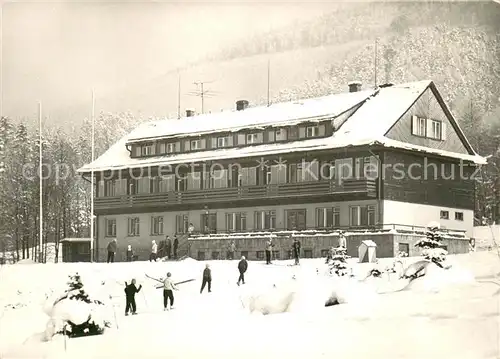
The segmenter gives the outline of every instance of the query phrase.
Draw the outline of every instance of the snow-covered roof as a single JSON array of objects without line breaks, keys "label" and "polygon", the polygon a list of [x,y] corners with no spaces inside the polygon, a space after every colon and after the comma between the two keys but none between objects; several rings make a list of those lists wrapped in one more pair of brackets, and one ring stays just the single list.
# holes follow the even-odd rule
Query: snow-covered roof
[{"label": "snow-covered roof", "polygon": [[372,96],[375,90],[367,90],[356,92],[339,94],[310,99],[273,104],[269,106],[254,107],[239,111],[225,111],[217,113],[211,113],[177,119],[157,120],[143,124],[134,130],[128,137],[129,142],[160,138],[177,137],[220,132],[234,132],[244,129],[274,126],[292,125],[307,121],[312,122],[336,117]]},{"label": "snow-covered roof", "polygon": [[[86,173],[93,171],[101,171],[160,166],[216,160],[283,154],[293,152],[333,149],[346,147],[375,145],[414,151],[418,151],[485,165],[486,159],[476,154],[462,154],[420,146],[387,138],[385,135],[424,91],[431,85],[432,81],[427,80],[370,90],[327,96],[319,98],[246,109],[242,111],[231,111],[190,117],[178,120],[153,121],[142,125],[110,147],[107,151],[93,162],[82,167],[77,172]],[[271,143],[251,146],[173,154],[142,158],[131,158],[125,144],[142,139],[164,138],[170,136],[183,136],[226,131],[237,131],[244,128],[291,125],[310,120],[318,120],[335,117],[360,104],[362,104],[341,126],[331,137],[310,139],[284,143]]]}]

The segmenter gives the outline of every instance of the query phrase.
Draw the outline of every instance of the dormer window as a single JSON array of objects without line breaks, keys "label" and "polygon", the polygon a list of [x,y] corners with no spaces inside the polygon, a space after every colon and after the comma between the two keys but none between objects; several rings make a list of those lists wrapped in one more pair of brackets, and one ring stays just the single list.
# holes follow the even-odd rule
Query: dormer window
[{"label": "dormer window", "polygon": [[442,134],[441,127],[442,129],[441,124],[442,124],[440,121],[430,120],[430,126],[428,136],[429,137],[433,139],[441,140],[442,139],[441,132]]},{"label": "dormer window", "polygon": [[277,129],[275,132],[275,137],[276,141],[286,141],[287,139],[287,132],[285,128],[281,128],[283,129]]},{"label": "dormer window", "polygon": [[166,148],[166,152],[169,153],[174,153],[175,151],[175,144],[173,143],[167,143]]},{"label": "dormer window", "polygon": [[440,140],[442,141],[446,139],[446,123],[442,121],[438,120],[419,117],[414,115],[412,118],[412,134],[416,136],[424,137],[435,140]]},{"label": "dormer window", "polygon": [[311,126],[306,128],[306,137],[309,138],[314,137],[318,137],[319,135],[319,127],[317,126]]},{"label": "dormer window", "polygon": [[149,144],[147,145],[142,145],[141,148],[141,155],[144,156],[148,156],[153,154],[153,145]]},{"label": "dormer window", "polygon": [[261,133],[250,133],[252,134],[247,134],[246,139],[246,143],[249,144],[255,144],[262,143],[263,141],[263,134]]},{"label": "dormer window", "polygon": [[227,137],[218,137],[217,140],[217,147],[220,148],[227,147],[229,144],[229,138]]},{"label": "dormer window", "polygon": [[201,148],[201,141],[199,140],[191,140],[190,145],[190,147],[191,151],[198,150],[202,149]]}]

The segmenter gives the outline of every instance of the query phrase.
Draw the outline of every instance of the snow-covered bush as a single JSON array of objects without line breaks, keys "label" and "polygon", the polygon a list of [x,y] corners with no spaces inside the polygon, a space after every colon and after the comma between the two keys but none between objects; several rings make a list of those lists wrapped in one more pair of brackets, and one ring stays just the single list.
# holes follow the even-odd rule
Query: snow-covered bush
[{"label": "snow-covered bush", "polygon": [[428,228],[425,238],[418,241],[414,246],[422,248],[422,254],[424,257],[426,259],[436,263],[438,265],[446,260],[447,251],[443,249],[442,238],[443,240],[439,227],[436,226]]},{"label": "snow-covered bush", "polygon": [[338,276],[344,276],[349,273],[348,268],[347,259],[350,258],[347,254],[347,249],[344,247],[333,248],[332,258],[332,262],[329,264],[330,268],[330,274],[335,274]]},{"label": "snow-covered bush", "polygon": [[[80,276],[77,272],[76,274],[69,276],[68,289],[54,301],[45,305],[45,311],[50,317],[46,330],[46,339],[49,340],[56,334],[63,334],[72,337],[88,336],[93,335],[102,334],[106,327],[110,327],[110,321],[106,320],[104,300],[100,298],[98,290],[92,290],[92,286],[85,287]],[[92,297],[88,294],[92,291]]]}]

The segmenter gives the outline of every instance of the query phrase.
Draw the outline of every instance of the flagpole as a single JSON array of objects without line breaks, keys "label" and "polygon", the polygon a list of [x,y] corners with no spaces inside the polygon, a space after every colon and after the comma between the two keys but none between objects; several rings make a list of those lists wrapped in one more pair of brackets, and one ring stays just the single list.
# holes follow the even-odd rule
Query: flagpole
[{"label": "flagpole", "polygon": [[43,166],[42,148],[43,144],[42,139],[42,104],[40,100],[38,109],[39,119],[39,218],[39,248],[40,246],[39,253],[39,262],[43,264],[43,183],[42,179],[43,175],[43,169],[42,164]]},{"label": "flagpole", "polygon": [[[90,221],[91,219],[90,228],[90,261],[93,262],[94,260],[94,172],[91,168],[91,208]],[[91,125],[91,163],[94,162],[95,152],[94,153],[95,141],[95,94],[93,89],[92,91],[92,102]]]}]

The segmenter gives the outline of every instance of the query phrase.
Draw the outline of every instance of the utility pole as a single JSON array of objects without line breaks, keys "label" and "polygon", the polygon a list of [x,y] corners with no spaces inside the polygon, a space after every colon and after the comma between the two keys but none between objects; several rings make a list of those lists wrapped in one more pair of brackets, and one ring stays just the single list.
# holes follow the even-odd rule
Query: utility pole
[{"label": "utility pole", "polygon": [[42,148],[43,144],[42,133],[42,104],[40,100],[38,108],[39,122],[39,263],[43,263],[43,179],[42,181],[43,175],[43,165]]},{"label": "utility pole", "polygon": [[[94,172],[91,168],[91,198],[90,229],[90,261],[93,262],[94,260]],[[92,100],[91,123],[91,163],[95,162],[94,161],[95,155],[95,94],[93,89],[92,91]]]},{"label": "utility pole", "polygon": [[270,59],[268,59],[267,68],[267,105],[269,108],[270,104]]},{"label": "utility pole", "polygon": [[375,89],[377,86],[377,61],[378,53],[377,49],[378,45],[378,38],[376,38],[375,41],[375,46],[374,63],[374,75]]},{"label": "utility pole", "polygon": [[204,111],[204,102],[205,98],[215,97],[214,96],[218,93],[209,89],[205,90],[204,86],[205,84],[213,82],[214,81],[198,81],[193,83],[194,84],[198,86],[200,86],[200,88],[195,91],[192,91],[187,94],[191,96],[196,96],[201,98],[201,112],[203,115]]},{"label": "utility pole", "polygon": [[181,82],[180,73],[178,73],[178,99],[177,114],[177,118],[180,119],[180,112],[181,94]]}]

